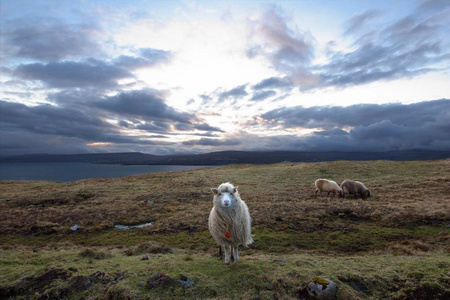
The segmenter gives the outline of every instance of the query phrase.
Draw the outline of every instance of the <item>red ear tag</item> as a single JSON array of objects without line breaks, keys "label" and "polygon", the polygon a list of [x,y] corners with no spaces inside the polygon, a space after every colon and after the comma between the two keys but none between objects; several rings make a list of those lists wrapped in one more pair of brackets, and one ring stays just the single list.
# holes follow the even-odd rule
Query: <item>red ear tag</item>
[{"label": "red ear tag", "polygon": [[225,232],[225,237],[228,239],[230,239],[231,235],[230,232],[226,231],[228,232]]}]

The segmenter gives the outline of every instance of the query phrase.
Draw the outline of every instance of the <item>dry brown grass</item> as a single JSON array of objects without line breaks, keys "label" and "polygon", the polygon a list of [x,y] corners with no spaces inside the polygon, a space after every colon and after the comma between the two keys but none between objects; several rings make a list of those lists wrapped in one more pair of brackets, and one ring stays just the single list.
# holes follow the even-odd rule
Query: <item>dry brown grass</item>
[{"label": "dry brown grass", "polygon": [[[386,161],[364,162],[287,163],[268,165],[236,165],[206,168],[188,171],[157,173],[119,178],[91,179],[65,183],[41,182],[18,182],[6,181],[0,182],[0,208],[4,217],[0,219],[0,233],[43,234],[69,232],[69,227],[78,224],[85,233],[111,228],[116,224],[136,224],[155,221],[155,225],[142,229],[152,234],[172,232],[206,230],[209,211],[212,206],[210,188],[217,187],[220,183],[229,181],[239,186],[241,196],[248,204],[255,228],[278,230],[315,230],[321,226],[331,226],[336,219],[341,227],[346,221],[350,226],[363,222],[371,222],[384,226],[442,225],[449,222],[449,208],[450,160],[434,161],[394,162]],[[363,181],[371,190],[372,196],[367,199],[341,199],[326,197],[314,197],[314,180],[322,176],[339,182],[347,178]]]},{"label": "dry brown grass", "polygon": [[[287,163],[271,165],[236,165],[206,168],[190,171],[150,174],[120,178],[83,180],[65,183],[0,181],[0,269],[0,295],[12,297],[81,299],[109,297],[140,299],[209,298],[232,299],[238,298],[283,299],[297,299],[303,286],[313,277],[326,275],[339,285],[338,299],[448,299],[450,283],[448,279],[450,228],[449,204],[450,160],[434,161],[396,162],[383,161],[365,162]],[[239,186],[241,195],[248,205],[253,221],[254,245],[242,251],[242,261],[227,267],[215,259],[217,248],[207,230],[207,220],[212,204],[211,188],[227,181]],[[318,178],[327,178],[339,182],[348,178],[363,181],[373,195],[366,199],[315,197],[314,181]],[[157,272],[164,272],[175,278],[182,274],[194,279],[196,285],[188,290],[176,285],[169,289],[151,290],[137,284]],[[113,230],[114,225],[147,223],[154,220],[154,225],[135,230],[125,231]],[[85,290],[73,289],[80,279],[82,283],[91,277],[93,284]],[[68,229],[77,223],[81,228],[73,233]],[[43,285],[40,289],[30,288],[30,282]],[[100,275],[111,280],[96,280]],[[49,275],[57,279],[47,283]],[[150,260],[141,260],[142,255],[147,255]],[[277,261],[286,261],[282,267]]]}]

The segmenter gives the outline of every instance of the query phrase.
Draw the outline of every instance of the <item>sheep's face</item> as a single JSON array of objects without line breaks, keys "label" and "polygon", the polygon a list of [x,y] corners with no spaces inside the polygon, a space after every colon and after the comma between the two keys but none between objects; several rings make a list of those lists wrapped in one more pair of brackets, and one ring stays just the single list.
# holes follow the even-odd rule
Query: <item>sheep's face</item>
[{"label": "sheep's face", "polygon": [[214,194],[214,200],[213,200],[215,205],[219,205],[224,208],[228,208],[234,206],[237,200],[236,196],[237,190],[238,189],[230,184],[224,185],[226,184],[222,184],[218,189],[211,189]]}]

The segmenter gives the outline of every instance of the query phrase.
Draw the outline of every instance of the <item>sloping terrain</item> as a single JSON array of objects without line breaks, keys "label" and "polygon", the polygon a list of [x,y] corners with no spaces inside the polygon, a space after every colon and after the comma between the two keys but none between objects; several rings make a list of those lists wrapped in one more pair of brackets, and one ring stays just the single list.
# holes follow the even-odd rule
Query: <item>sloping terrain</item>
[{"label": "sloping terrain", "polygon": [[[450,295],[449,259],[450,221],[449,210],[450,160],[427,161],[373,161],[369,162],[343,161],[315,163],[284,163],[269,165],[232,165],[177,172],[157,173],[126,177],[83,180],[67,183],[0,181],[0,245],[0,295],[7,297],[55,297],[97,299],[106,293],[111,298],[151,299],[158,298],[199,298],[292,299],[305,297],[304,286],[315,276],[325,276],[339,285],[338,299],[430,299],[444,299]],[[227,267],[216,259],[217,248],[207,230],[207,218],[213,202],[210,189],[228,181],[239,186],[241,197],[248,205],[253,221],[254,246],[242,250],[242,261]],[[318,178],[327,178],[340,182],[348,178],[363,181],[372,192],[368,199],[315,197],[314,181]],[[154,288],[147,281],[151,275],[163,273],[173,279],[172,283]],[[130,230],[115,230],[114,225],[136,225],[150,222],[154,225]],[[187,287],[178,283],[180,275],[191,278],[195,284]],[[77,230],[69,229],[77,224]],[[145,255],[149,260],[140,260]]]}]

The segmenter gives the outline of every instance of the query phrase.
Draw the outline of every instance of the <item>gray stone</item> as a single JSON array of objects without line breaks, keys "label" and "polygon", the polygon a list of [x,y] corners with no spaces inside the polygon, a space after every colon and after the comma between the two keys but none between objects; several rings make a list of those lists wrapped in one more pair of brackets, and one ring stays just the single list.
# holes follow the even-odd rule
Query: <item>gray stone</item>
[{"label": "gray stone", "polygon": [[183,287],[188,288],[194,286],[194,281],[190,278],[187,277],[183,275],[180,275],[179,284],[181,284]]},{"label": "gray stone", "polygon": [[331,300],[336,298],[337,292],[338,287],[337,286],[334,282],[327,278],[321,277],[316,277],[309,281],[306,288],[308,294],[312,299],[325,300]]},{"label": "gray stone", "polygon": [[161,288],[166,287],[170,285],[174,282],[172,278],[166,274],[162,273],[154,273],[147,281],[147,287],[151,289],[157,288]]},{"label": "gray stone", "polygon": [[139,282],[138,285],[139,286],[144,286],[146,283],[147,282],[143,280]]}]

